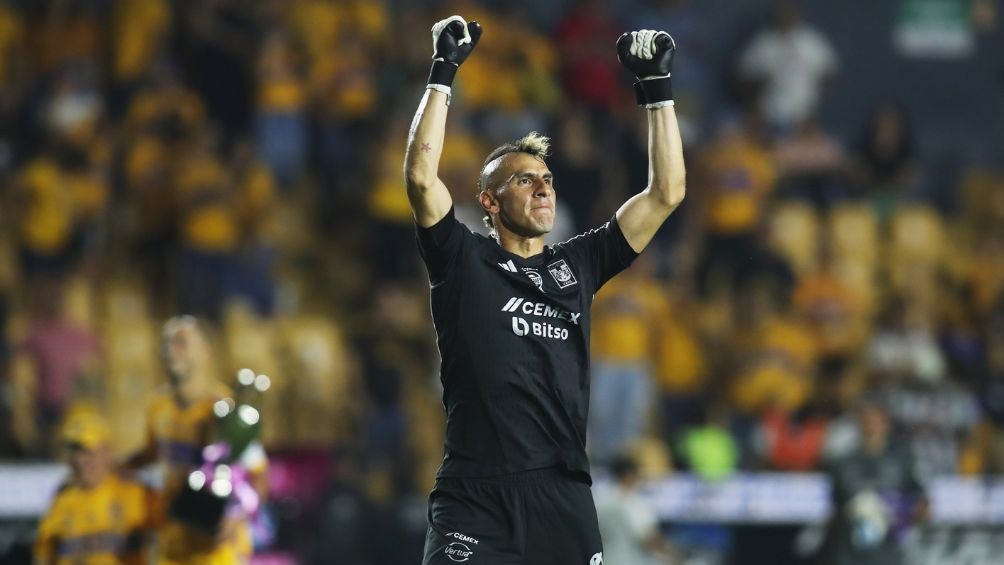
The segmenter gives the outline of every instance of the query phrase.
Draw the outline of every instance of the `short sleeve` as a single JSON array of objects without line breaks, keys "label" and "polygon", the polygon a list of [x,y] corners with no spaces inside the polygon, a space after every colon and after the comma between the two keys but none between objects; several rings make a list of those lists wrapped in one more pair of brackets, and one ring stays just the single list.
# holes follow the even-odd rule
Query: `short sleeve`
[{"label": "short sleeve", "polygon": [[628,267],[638,255],[627,241],[615,217],[601,226],[570,239],[554,247],[564,250],[572,259],[580,271],[589,277],[589,290],[594,293],[611,278]]},{"label": "short sleeve", "polygon": [[428,270],[431,283],[435,286],[445,281],[456,263],[456,259],[461,255],[473,236],[469,229],[456,219],[455,212],[452,207],[444,218],[432,226],[425,228],[417,226],[417,237],[420,254]]}]

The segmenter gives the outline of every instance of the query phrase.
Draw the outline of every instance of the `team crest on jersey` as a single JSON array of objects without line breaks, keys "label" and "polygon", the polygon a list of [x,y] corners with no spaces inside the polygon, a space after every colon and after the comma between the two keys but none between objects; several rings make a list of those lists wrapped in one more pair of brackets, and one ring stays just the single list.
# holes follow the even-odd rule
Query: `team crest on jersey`
[{"label": "team crest on jersey", "polygon": [[536,285],[539,290],[543,292],[543,280],[540,274],[534,269],[524,267],[523,270],[531,281]]},{"label": "team crest on jersey", "polygon": [[547,269],[557,284],[559,288],[565,288],[577,284],[577,281],[567,263],[563,259],[549,265],[548,265]]}]

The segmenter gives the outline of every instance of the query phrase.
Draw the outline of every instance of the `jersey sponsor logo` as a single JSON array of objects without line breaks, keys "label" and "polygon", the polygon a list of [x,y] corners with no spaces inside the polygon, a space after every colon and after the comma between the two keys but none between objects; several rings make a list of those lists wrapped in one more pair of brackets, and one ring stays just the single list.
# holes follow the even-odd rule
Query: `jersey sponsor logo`
[{"label": "jersey sponsor logo", "polygon": [[517,316],[512,316],[512,327],[514,334],[521,337],[527,335],[529,332],[529,323],[525,320]]},{"label": "jersey sponsor logo", "polygon": [[557,284],[561,289],[577,284],[577,281],[575,277],[565,260],[561,259],[547,266],[548,271]]},{"label": "jersey sponsor logo", "polygon": [[590,559],[589,565],[602,565],[602,552],[597,552],[599,553],[594,554]]},{"label": "jersey sponsor logo", "polygon": [[529,268],[523,268],[523,270],[530,280],[536,285],[538,289],[542,292],[544,291],[543,284],[543,279],[539,273],[535,269]]},{"label": "jersey sponsor logo", "polygon": [[516,273],[517,269],[515,265],[511,259],[503,263],[497,263],[501,268],[506,271]]},{"label": "jersey sponsor logo", "polygon": [[459,542],[451,542],[445,549],[444,553],[446,554],[448,558],[455,562],[464,562],[469,560],[473,555],[473,551],[466,544]]},{"label": "jersey sponsor logo", "polygon": [[452,537],[459,540],[463,542],[471,543],[477,545],[479,542],[479,540],[463,534],[458,532],[447,533],[447,537]]},{"label": "jersey sponsor logo", "polygon": [[533,335],[539,337],[554,339],[567,340],[569,333],[567,329],[544,322],[528,322],[522,318],[517,316],[512,316],[512,328],[515,335],[520,336]]},{"label": "jersey sponsor logo", "polygon": [[555,318],[569,321],[576,325],[582,313],[573,313],[558,307],[551,306],[541,302],[535,302],[527,300],[521,297],[511,297],[501,310],[505,312],[515,313],[520,312],[527,316],[531,315],[541,317]]}]

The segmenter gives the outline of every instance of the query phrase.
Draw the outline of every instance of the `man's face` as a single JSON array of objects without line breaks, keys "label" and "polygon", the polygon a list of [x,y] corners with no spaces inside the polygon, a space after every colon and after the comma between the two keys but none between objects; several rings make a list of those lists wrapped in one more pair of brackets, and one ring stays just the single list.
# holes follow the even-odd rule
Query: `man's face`
[{"label": "man's face", "polygon": [[866,448],[870,451],[876,452],[885,449],[889,433],[889,425],[888,416],[885,411],[877,406],[871,405],[861,406],[858,415],[858,419],[861,433],[864,439]]},{"label": "man's face", "polygon": [[169,335],[165,339],[167,367],[172,384],[178,384],[187,380],[203,366],[206,354],[206,346],[205,341],[198,328],[195,324],[181,324]]},{"label": "man's face", "polygon": [[496,217],[496,224],[515,234],[525,237],[538,237],[552,231],[555,217],[556,195],[553,186],[552,174],[542,159],[526,153],[511,153],[503,156],[499,167],[490,177],[491,183],[485,191],[481,193],[481,202],[486,211]]},{"label": "man's face", "polygon": [[74,476],[83,488],[90,488],[97,485],[107,476],[111,468],[111,461],[107,447],[87,448],[83,446],[77,445],[70,447],[70,465]]}]

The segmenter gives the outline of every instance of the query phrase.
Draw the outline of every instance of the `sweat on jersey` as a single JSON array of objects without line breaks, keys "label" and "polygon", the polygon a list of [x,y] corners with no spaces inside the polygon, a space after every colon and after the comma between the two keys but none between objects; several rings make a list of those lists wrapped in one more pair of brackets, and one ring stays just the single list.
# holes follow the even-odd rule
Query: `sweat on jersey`
[{"label": "sweat on jersey", "polygon": [[418,245],[430,275],[432,312],[442,363],[443,402],[446,410],[445,457],[437,477],[486,477],[548,467],[563,467],[588,477],[589,467],[585,450],[587,414],[589,403],[589,310],[594,294],[606,281],[631,264],[637,254],[628,244],[615,218],[600,227],[553,246],[547,246],[542,253],[525,259],[503,249],[495,240],[473,233],[455,218],[453,209],[441,221],[428,228],[418,227]]}]

